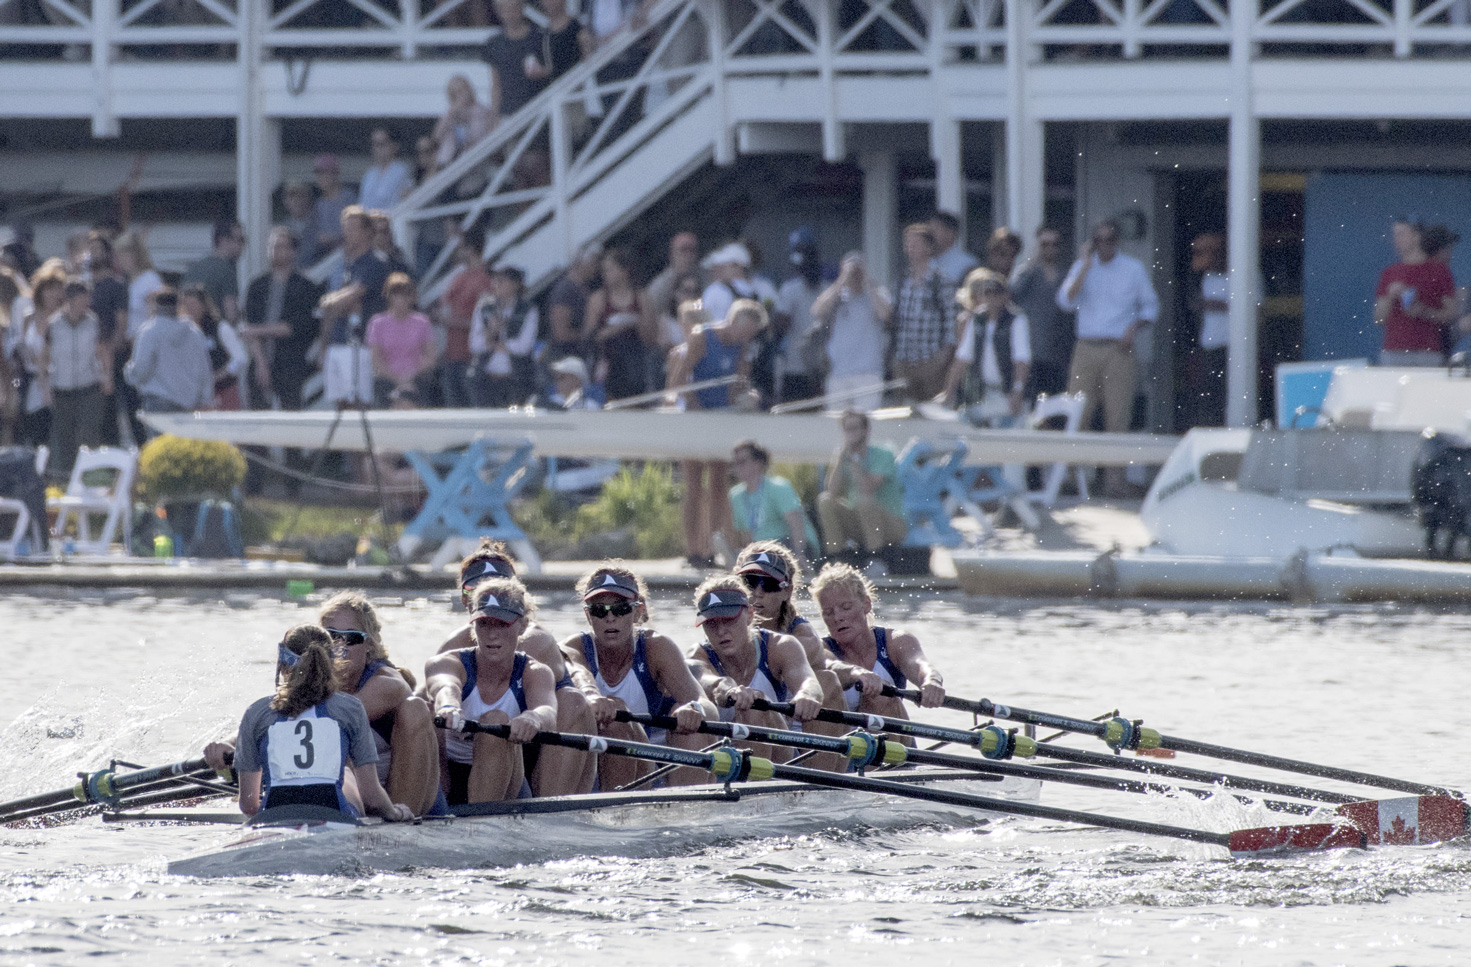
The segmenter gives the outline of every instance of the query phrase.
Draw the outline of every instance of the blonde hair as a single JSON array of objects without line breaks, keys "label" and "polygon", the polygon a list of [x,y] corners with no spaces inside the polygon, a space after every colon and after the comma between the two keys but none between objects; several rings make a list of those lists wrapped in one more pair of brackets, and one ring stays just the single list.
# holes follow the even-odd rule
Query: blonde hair
[{"label": "blonde hair", "polygon": [[471,603],[471,612],[478,612],[481,603],[486,596],[493,595],[499,600],[506,600],[520,608],[525,618],[529,620],[536,614],[536,605],[527,588],[517,577],[490,577],[476,584],[472,592]]},{"label": "blonde hair", "polygon": [[143,234],[135,230],[130,230],[119,237],[113,245],[114,253],[125,250],[132,255],[139,273],[153,269],[154,265],[145,242]]},{"label": "blonde hair", "polygon": [[405,678],[411,689],[418,683],[412,672],[395,664],[389,657],[383,643],[381,622],[371,601],[362,593],[355,591],[343,591],[332,596],[324,602],[319,613],[318,621],[324,628],[328,616],[338,610],[349,610],[356,618],[367,637],[365,665],[379,659],[394,668]]},{"label": "blonde hair", "polygon": [[333,655],[330,635],[319,625],[302,624],[289,629],[283,637],[282,646],[300,657],[294,666],[290,666],[286,680],[280,683],[270,706],[272,710],[293,718],[324,700],[336,690],[336,663]]},{"label": "blonde hair", "polygon": [[738,593],[749,600],[748,591],[742,579],[734,574],[725,574],[712,576],[701,583],[694,592],[694,599],[696,603],[706,594],[712,591],[728,591]]},{"label": "blonde hair", "polygon": [[758,328],[762,330],[766,329],[769,323],[769,317],[763,304],[755,299],[740,298],[735,300],[728,311],[727,320],[734,323],[744,316],[754,317],[758,324]]},{"label": "blonde hair", "polygon": [[831,562],[825,565],[809,586],[809,594],[815,601],[823,591],[832,588],[847,590],[856,595],[864,597],[873,602],[876,597],[876,589],[873,583],[864,573],[845,563]]}]

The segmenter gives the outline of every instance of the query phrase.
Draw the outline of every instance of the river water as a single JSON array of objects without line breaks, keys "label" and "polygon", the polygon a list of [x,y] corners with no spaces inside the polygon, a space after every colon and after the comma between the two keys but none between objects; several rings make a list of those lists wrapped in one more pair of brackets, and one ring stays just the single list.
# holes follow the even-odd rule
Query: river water
[{"label": "river water", "polygon": [[[0,828],[0,964],[75,964],[93,955],[110,964],[702,964],[941,964],[1094,965],[1124,963],[1375,965],[1465,964],[1471,947],[1471,846],[1454,844],[1307,855],[1288,860],[1234,861],[1210,847],[1012,817],[963,829],[853,832],[729,844],[657,861],[587,858],[509,869],[196,880],[164,873],[166,861],[220,840],[220,828],[102,826],[95,818],[49,828]],[[1471,616],[1386,607],[1317,609],[1254,605],[1089,605],[975,601],[956,596],[913,595],[880,602],[884,621],[917,632],[956,693],[1087,718],[1117,708],[1171,734],[1462,788],[1471,787],[1471,665],[1460,653],[1471,634]],[[311,606],[250,595],[158,599],[130,592],[0,598],[0,661],[0,800],[63,787],[74,773],[119,757],[153,765],[192,757],[209,738],[229,733],[248,702],[269,691],[275,643],[286,626],[314,617]],[[1047,786],[1044,803],[1218,830],[1272,821],[1260,808]],[[446,596],[381,600],[389,649],[399,663],[416,668],[458,623]],[[558,635],[579,630],[580,613],[569,595],[544,600],[543,621]],[[655,625],[688,640],[691,614],[684,601],[656,599]],[[927,719],[968,726],[966,716],[944,711]]]}]

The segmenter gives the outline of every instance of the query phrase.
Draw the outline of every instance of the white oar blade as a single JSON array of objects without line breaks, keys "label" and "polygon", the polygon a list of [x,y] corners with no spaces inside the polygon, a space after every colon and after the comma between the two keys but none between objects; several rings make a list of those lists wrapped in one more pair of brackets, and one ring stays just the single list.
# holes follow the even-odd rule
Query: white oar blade
[{"label": "white oar blade", "polygon": [[1362,832],[1369,844],[1408,845],[1439,842],[1459,837],[1467,832],[1467,804],[1462,800],[1447,796],[1412,796],[1385,800],[1370,800],[1339,805],[1336,811]]},{"label": "white oar blade", "polygon": [[1234,857],[1282,855],[1342,848],[1362,848],[1365,844],[1365,834],[1354,826],[1323,823],[1319,824],[1299,824],[1240,830],[1230,832],[1228,847]]}]

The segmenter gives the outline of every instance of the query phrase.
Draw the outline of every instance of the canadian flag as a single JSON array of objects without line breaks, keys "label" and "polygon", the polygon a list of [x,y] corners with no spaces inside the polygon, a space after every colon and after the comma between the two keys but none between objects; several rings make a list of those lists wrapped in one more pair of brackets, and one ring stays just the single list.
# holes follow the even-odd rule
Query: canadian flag
[{"label": "canadian flag", "polygon": [[1338,807],[1337,812],[1365,834],[1368,844],[1394,844],[1398,845],[1439,842],[1461,836],[1466,830],[1466,802],[1449,796],[1421,796],[1385,800],[1348,803]]}]

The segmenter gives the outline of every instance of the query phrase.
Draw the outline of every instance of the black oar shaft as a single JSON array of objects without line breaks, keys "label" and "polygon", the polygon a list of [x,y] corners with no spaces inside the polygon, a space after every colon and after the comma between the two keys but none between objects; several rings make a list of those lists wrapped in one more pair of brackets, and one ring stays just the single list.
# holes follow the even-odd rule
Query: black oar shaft
[{"label": "black oar shaft", "polygon": [[[962,769],[979,773],[1039,780],[1092,788],[1140,794],[1182,792],[1201,798],[1210,797],[1212,791],[1130,779],[1072,772],[1044,767],[980,759],[974,757],[931,750],[905,749],[905,758],[908,762]],[[705,734],[736,737],[741,730],[752,740],[803,748],[847,756],[850,739],[746,725],[738,728],[731,723],[706,721],[699,730]],[[637,714],[619,711],[618,719],[671,730],[677,723],[672,717]],[[1260,800],[1264,805],[1273,810],[1307,815],[1318,807],[1278,800]],[[1207,778],[1198,781],[1210,781],[1215,778],[1206,774]]]},{"label": "black oar shaft", "polygon": [[[1212,784],[1223,784],[1231,788],[1338,804],[1355,801],[1355,797],[1298,786],[1219,773],[1145,760],[1039,744],[1034,754],[1041,757],[1084,764],[1096,767],[1134,772],[1156,776]],[[976,748],[982,740],[981,733],[951,729],[880,716],[823,709],[818,716],[819,720],[927,737],[941,737]],[[791,714],[791,704],[773,703],[757,699],[753,708]]]},{"label": "black oar shaft", "polygon": [[36,795],[0,804],[0,822],[7,821],[21,813],[31,813],[44,807],[75,803],[86,803],[107,801],[122,791],[164,779],[177,778],[193,773],[207,770],[208,766],[203,758],[162,766],[142,769],[120,775],[110,770],[81,775],[80,781],[65,789]]},{"label": "black oar shaft", "polygon": [[776,778],[792,779],[832,788],[879,793],[957,806],[1127,831],[1229,847],[1230,838],[1227,834],[1101,815],[1017,801],[997,799],[940,788],[902,783],[776,764],[774,768]]},{"label": "black oar shaft", "polygon": [[[1419,795],[1454,795],[1446,788],[1353,770],[1344,769],[1181,738],[1157,733],[1159,748],[1188,753],[1355,784],[1373,786]],[[943,703],[945,707],[1022,723],[1040,725],[1103,738],[1108,734],[1108,723],[1100,723],[992,702],[986,699],[969,700],[947,695]],[[884,693],[918,703],[920,696],[917,690],[901,690],[885,685]]]}]

